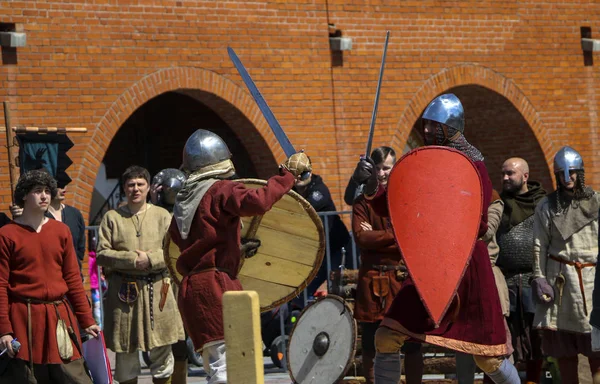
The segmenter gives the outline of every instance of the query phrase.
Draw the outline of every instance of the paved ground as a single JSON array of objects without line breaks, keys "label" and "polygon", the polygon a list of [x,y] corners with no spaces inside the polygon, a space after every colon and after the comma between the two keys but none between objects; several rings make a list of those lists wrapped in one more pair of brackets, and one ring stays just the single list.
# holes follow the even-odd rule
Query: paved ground
[{"label": "paved ground", "polygon": [[[273,365],[270,358],[264,358],[265,376],[265,384],[291,384],[292,382],[287,372],[284,372]],[[580,355],[579,360],[580,384],[593,384],[590,375],[590,369],[587,360],[584,356]],[[206,383],[206,375],[202,367],[190,366],[188,373],[188,383],[192,384],[197,383]],[[152,384],[152,379],[149,370],[145,368],[145,364],[142,361],[142,376],[140,376],[138,384]],[[424,381],[429,384],[440,383],[456,383],[456,380],[440,380],[442,377],[424,377]],[[114,354],[109,351],[112,366],[114,369]],[[475,383],[481,383],[481,375],[477,375]],[[600,384],[600,380],[594,383],[595,384]]]},{"label": "paved ground", "polygon": [[[270,358],[264,358],[265,376],[265,384],[291,384],[291,380],[287,372],[284,372],[273,365]],[[198,367],[191,365],[188,370],[188,383],[206,383],[206,375],[203,368]],[[141,360],[142,370],[142,375],[139,377],[138,384],[151,384],[152,380],[149,369],[146,368],[144,363]],[[114,370],[114,353],[109,351],[111,365]]]}]

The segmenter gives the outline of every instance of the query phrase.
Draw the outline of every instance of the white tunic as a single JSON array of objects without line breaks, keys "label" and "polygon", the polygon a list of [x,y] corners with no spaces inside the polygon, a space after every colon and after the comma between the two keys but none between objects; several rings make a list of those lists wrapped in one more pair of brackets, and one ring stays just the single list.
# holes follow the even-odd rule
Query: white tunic
[{"label": "white tunic", "polygon": [[[575,266],[565,264],[549,258],[550,255],[573,262],[588,263],[596,263],[598,254],[598,219],[592,219],[564,240],[552,219],[553,215],[550,210],[547,196],[538,205],[535,211],[533,232],[534,236],[534,278],[545,277],[555,292],[555,300],[550,304],[543,304],[537,303],[533,326],[537,328],[585,333],[591,333],[589,320],[592,309],[592,296],[596,267],[586,267],[581,270],[587,308],[587,315],[585,312],[578,274]],[[561,272],[565,279],[561,302],[559,298],[559,292],[556,286],[556,279]],[[579,209],[572,205],[566,212],[561,214],[574,216],[580,214]],[[592,198],[598,200],[600,195],[596,194]]]}]

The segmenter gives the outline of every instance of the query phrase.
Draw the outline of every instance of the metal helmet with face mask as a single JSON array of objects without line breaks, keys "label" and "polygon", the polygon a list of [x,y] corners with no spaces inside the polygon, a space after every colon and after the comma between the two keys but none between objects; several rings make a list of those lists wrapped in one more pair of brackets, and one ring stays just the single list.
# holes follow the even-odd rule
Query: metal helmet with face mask
[{"label": "metal helmet with face mask", "polygon": [[158,185],[162,186],[161,195],[161,202],[170,205],[175,205],[177,194],[184,184],[186,179],[185,174],[180,170],[172,168],[168,168],[162,170],[153,177],[152,184],[154,185]]},{"label": "metal helmet with face mask", "polygon": [[185,171],[192,173],[203,168],[223,162],[231,159],[231,153],[226,144],[219,136],[212,132],[198,128],[188,139],[183,150],[183,167]]},{"label": "metal helmet with face mask", "polygon": [[452,129],[448,134],[448,138],[455,135],[457,131],[463,134],[465,122],[464,119],[464,110],[462,104],[456,95],[450,93],[441,95],[436,98],[428,105],[423,114],[422,118],[443,124]]},{"label": "metal helmet with face mask", "polygon": [[557,152],[554,158],[554,174],[560,173],[564,179],[565,183],[569,183],[570,179],[570,170],[584,170],[584,165],[583,160],[580,154],[574,149],[568,146],[564,146]]}]

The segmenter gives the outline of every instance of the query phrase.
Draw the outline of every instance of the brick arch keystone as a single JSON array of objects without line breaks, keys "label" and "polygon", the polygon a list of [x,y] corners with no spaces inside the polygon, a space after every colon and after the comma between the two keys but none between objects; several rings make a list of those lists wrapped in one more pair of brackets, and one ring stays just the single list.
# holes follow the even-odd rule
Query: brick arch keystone
[{"label": "brick arch keystone", "polygon": [[[88,211],[97,171],[111,141],[119,129],[134,112],[152,98],[169,91],[176,91],[193,96],[194,92],[212,96],[202,98],[194,97],[200,102],[206,102],[208,106],[224,120],[247,148],[260,177],[267,178],[285,156],[262,114],[247,91],[222,75],[202,68],[180,67],[172,67],[159,70],[144,77],[132,85],[114,101],[95,128],[75,179],[77,183],[77,193],[82,197],[76,205],[86,212]],[[228,104],[235,110],[238,116],[232,118],[226,115],[223,106]],[[246,124],[230,124],[245,119]]]},{"label": "brick arch keystone", "polygon": [[412,127],[431,100],[440,94],[452,88],[468,85],[478,85],[489,89],[503,96],[510,101],[528,123],[544,154],[547,164],[551,164],[553,153],[553,143],[546,133],[546,129],[537,111],[533,105],[517,85],[511,80],[491,69],[483,66],[471,64],[467,64],[445,69],[429,78],[415,94],[401,115],[393,141],[396,146],[403,147],[409,137]]}]

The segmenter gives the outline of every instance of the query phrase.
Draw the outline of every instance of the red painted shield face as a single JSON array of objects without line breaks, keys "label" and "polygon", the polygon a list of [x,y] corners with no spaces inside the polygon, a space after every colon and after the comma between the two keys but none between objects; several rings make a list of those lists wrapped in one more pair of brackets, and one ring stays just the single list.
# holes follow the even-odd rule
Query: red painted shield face
[{"label": "red painted shield face", "polygon": [[447,147],[427,146],[409,152],[398,161],[391,173],[388,184],[388,199],[389,211],[396,239],[411,277],[428,312],[436,325],[439,325],[450,305],[464,273],[472,252],[476,240],[482,213],[482,186],[479,174],[474,164],[463,153]]}]

